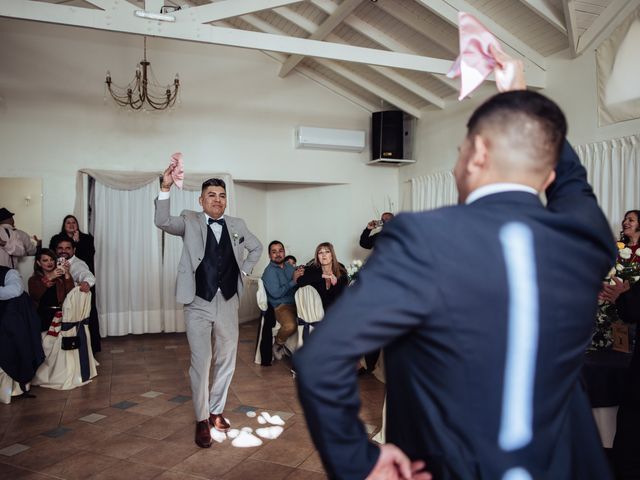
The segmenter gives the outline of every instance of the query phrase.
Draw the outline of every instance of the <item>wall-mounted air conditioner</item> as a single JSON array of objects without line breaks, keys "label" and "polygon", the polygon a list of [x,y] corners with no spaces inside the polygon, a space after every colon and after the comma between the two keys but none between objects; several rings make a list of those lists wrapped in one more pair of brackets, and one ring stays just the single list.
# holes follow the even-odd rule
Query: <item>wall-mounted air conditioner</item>
[{"label": "wall-mounted air conditioner", "polygon": [[365,147],[365,131],[300,126],[295,129],[295,144],[296,148],[314,149],[339,150],[357,152],[362,152]]}]

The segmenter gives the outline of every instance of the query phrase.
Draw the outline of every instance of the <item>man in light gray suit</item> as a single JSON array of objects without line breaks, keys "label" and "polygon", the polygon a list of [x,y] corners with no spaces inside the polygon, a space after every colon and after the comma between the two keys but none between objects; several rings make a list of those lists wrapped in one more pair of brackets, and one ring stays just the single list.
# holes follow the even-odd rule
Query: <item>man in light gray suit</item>
[{"label": "man in light gray suit", "polygon": [[[261,242],[250,232],[242,219],[223,215],[227,204],[225,182],[215,177],[204,182],[199,202],[204,212],[185,210],[178,216],[170,216],[169,190],[174,181],[171,175],[173,167],[169,167],[163,175],[160,193],[155,202],[155,225],[164,231],[183,238],[183,249],[178,268],[176,298],[184,307],[187,336],[191,352],[190,380],[196,419],[195,443],[199,446],[207,449],[212,443],[210,427],[225,432],[231,427],[223,416],[228,389],[234,373],[238,340],[238,308],[243,286],[243,276],[249,274],[259,259],[263,248]],[[213,384],[209,392],[209,373],[212,357],[211,337],[215,337]],[[244,259],[245,249],[248,253]]]}]

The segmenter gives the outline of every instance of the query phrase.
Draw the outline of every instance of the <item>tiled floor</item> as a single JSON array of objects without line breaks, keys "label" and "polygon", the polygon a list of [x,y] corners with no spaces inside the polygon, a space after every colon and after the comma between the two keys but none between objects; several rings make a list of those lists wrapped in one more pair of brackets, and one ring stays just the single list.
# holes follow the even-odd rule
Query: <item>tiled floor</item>
[{"label": "tiled floor", "polygon": [[[115,479],[185,479],[326,479],[320,460],[311,442],[296,394],[295,383],[285,362],[276,362],[273,367],[261,367],[253,363],[256,323],[241,324],[237,367],[228,398],[225,414],[235,428],[264,426],[245,414],[249,410],[280,415],[285,422],[283,434],[273,440],[263,440],[261,447],[235,448],[228,439],[207,449],[199,449],[194,442],[194,419],[188,377],[189,351],[185,334],[163,334],[103,338],[103,350],[98,356],[98,376],[88,385],[67,392],[35,387],[31,391],[37,398],[15,398],[10,405],[0,405],[0,479]],[[384,386],[370,375],[360,380],[362,403],[361,417],[373,433],[380,428]]]}]

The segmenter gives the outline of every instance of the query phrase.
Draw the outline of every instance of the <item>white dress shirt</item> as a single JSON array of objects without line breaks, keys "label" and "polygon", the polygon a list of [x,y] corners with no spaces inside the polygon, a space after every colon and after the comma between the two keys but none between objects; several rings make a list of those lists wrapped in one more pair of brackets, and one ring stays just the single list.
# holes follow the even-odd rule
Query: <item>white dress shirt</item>
[{"label": "white dress shirt", "polygon": [[485,185],[476,189],[469,194],[465,201],[465,204],[470,204],[481,198],[492,194],[513,191],[520,191],[530,193],[537,196],[538,195],[538,191],[531,187],[523,184],[513,183],[496,183]]},{"label": "white dress shirt", "polygon": [[95,277],[90,271],[87,264],[82,260],[78,258],[75,255],[68,260],[70,264],[70,269],[69,271],[74,281],[77,285],[83,282],[87,282],[92,288],[95,285],[96,281]]}]

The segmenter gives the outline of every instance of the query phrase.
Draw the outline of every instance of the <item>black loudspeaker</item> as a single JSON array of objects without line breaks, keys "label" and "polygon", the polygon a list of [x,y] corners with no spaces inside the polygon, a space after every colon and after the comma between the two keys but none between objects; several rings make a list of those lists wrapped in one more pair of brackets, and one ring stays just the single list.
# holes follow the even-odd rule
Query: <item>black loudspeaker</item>
[{"label": "black loudspeaker", "polygon": [[383,159],[403,159],[403,117],[404,113],[401,111],[383,111],[373,113],[372,120],[371,146],[372,160]]}]

